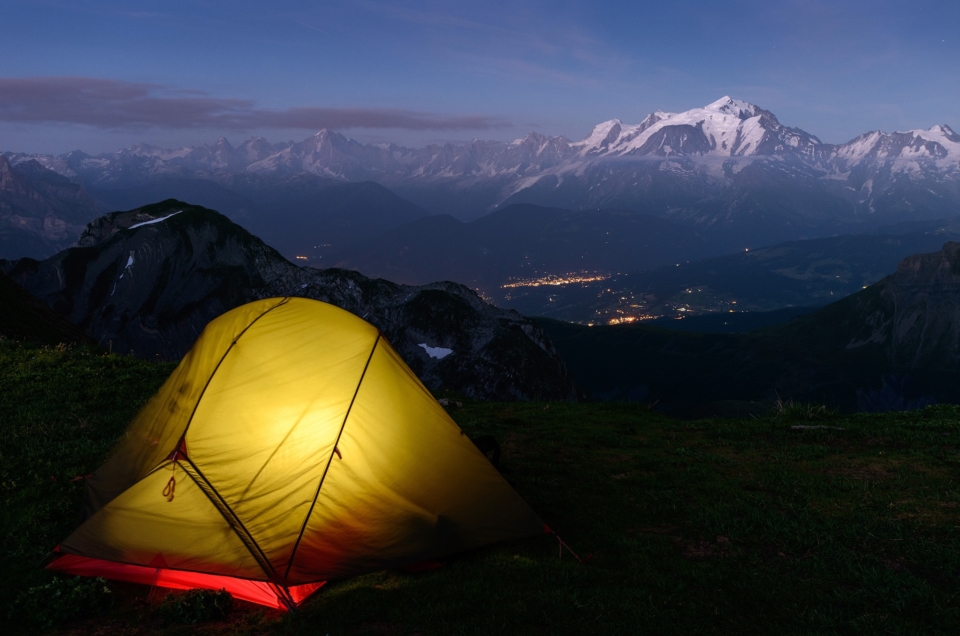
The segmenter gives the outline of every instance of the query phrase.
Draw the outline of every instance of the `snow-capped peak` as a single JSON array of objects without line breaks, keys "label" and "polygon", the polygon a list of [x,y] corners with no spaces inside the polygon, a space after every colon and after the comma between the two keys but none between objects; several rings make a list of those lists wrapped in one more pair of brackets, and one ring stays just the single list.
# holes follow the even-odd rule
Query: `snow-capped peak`
[{"label": "snow-capped peak", "polygon": [[[541,145],[550,139],[544,135],[531,130],[526,135],[511,142],[511,145],[515,146],[525,144]],[[480,140],[474,140],[474,143],[482,141]]]},{"label": "snow-capped peak", "polygon": [[662,111],[657,111],[646,116],[639,125],[641,131],[646,129],[660,121],[674,115],[674,113],[669,113]]},{"label": "snow-capped peak", "polygon": [[608,144],[612,133],[615,136],[619,134],[623,124],[620,119],[612,119],[596,125],[591,132],[581,143],[588,147],[599,147],[604,145],[605,140]]},{"label": "snow-capped peak", "polygon": [[725,96],[720,99],[704,107],[703,110],[714,111],[727,115],[732,115],[740,119],[747,119],[756,116],[759,110],[757,106],[742,100],[735,99],[728,96]]},{"label": "snow-capped peak", "polygon": [[954,151],[960,151],[960,136],[947,125],[936,125],[927,130],[911,130],[909,133],[926,140],[942,144],[952,155]]},{"label": "snow-capped peak", "polygon": [[891,159],[913,161],[924,159],[929,160],[945,160],[954,162],[960,159],[960,136],[946,125],[936,125],[926,130],[920,129],[890,133],[874,130],[837,147],[837,157],[850,162],[858,162],[865,159]]},{"label": "snow-capped peak", "polygon": [[658,111],[649,115],[639,124],[624,124],[616,118],[597,125],[584,140],[570,145],[577,148],[580,156],[596,156],[652,155],[661,156],[686,155],[747,156],[758,154],[788,152],[810,153],[810,147],[820,143],[815,138],[801,131],[786,129],[773,117],[758,107],[745,101],[725,96],[711,104],[679,113]]}]

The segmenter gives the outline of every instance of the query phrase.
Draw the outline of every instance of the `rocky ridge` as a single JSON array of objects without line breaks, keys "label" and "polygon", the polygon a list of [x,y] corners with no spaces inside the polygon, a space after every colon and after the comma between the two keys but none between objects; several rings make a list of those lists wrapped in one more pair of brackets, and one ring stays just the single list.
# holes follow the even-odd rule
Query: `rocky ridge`
[{"label": "rocky ridge", "polygon": [[297,267],[254,236],[216,212],[172,200],[127,212],[111,213],[87,225],[76,246],[45,260],[0,261],[0,268],[16,282],[82,329],[103,346],[147,358],[176,359],[185,354],[207,322],[233,307],[256,299],[279,296],[300,296],[328,302],[357,314],[377,326],[419,377],[431,389],[452,390],[483,399],[574,399],[575,393],[565,367],[542,328],[519,314],[488,305],[464,286],[446,282],[413,287],[365,277],[355,272]]},{"label": "rocky ridge", "polygon": [[874,345],[884,348],[891,363],[910,369],[944,367],[960,370],[960,242],[949,241],[937,252],[913,255],[900,262],[896,272],[880,281],[872,292],[855,301],[862,327],[853,334],[845,348],[849,350],[870,345]]}]

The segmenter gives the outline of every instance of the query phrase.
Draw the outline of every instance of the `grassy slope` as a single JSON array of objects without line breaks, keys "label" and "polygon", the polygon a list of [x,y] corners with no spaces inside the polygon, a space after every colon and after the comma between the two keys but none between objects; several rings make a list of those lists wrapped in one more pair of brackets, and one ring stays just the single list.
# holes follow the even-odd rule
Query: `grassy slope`
[{"label": "grassy slope", "polygon": [[[960,490],[955,479],[960,465],[960,409],[942,406],[916,413],[826,418],[797,409],[778,418],[685,422],[669,419],[632,404],[467,404],[451,413],[469,434],[493,434],[504,443],[504,475],[556,531],[588,562],[581,566],[566,553],[558,560],[556,539],[546,537],[495,546],[447,560],[442,569],[420,574],[382,572],[329,585],[294,618],[241,605],[228,621],[203,625],[206,633],[453,634],[463,633],[610,634],[775,633],[902,633],[955,634],[960,628]],[[20,591],[52,577],[35,564],[73,525],[83,487],[68,480],[94,469],[126,422],[163,379],[169,368],[125,358],[84,352],[34,349],[0,343],[0,465],[4,515],[0,517],[4,543],[0,621]],[[76,631],[188,633],[191,628],[165,624],[156,617],[157,596],[144,587],[115,585],[120,601],[107,615],[63,626]],[[797,424],[839,427],[795,430]]]},{"label": "grassy slope", "polygon": [[728,401],[773,401],[778,395],[832,405],[848,412],[858,409],[857,392],[880,390],[882,375],[897,374],[911,377],[913,393],[932,395],[939,401],[959,402],[958,373],[943,362],[935,366],[902,366],[891,362],[886,343],[846,348],[852,340],[866,340],[872,329],[864,325],[875,316],[891,316],[894,309],[879,287],[871,287],[788,323],[745,333],[686,333],[643,323],[589,326],[538,318],[565,362],[578,388],[595,399],[657,402],[660,409],[683,417],[715,412],[715,404]]},{"label": "grassy slope", "polygon": [[47,552],[76,525],[83,488],[82,476],[95,470],[134,414],[174,368],[170,365],[157,365],[118,355],[104,355],[93,348],[44,348],[18,345],[0,338],[0,495],[4,512],[0,517],[0,535],[4,576],[0,577],[0,621],[4,620],[10,603],[21,589],[47,581],[49,577],[37,567]]}]

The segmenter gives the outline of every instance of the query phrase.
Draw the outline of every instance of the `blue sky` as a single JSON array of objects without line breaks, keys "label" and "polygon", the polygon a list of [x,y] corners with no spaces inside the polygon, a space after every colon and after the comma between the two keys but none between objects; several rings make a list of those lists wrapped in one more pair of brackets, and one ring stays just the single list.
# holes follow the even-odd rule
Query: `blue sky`
[{"label": "blue sky", "polygon": [[842,142],[870,129],[903,130],[945,123],[960,131],[960,3],[923,0],[905,2],[846,0],[731,0],[724,2],[334,2],[188,2],[4,0],[0,25],[0,150],[37,152],[108,151],[141,141],[166,146],[210,142],[223,133],[235,144],[256,133],[274,141],[304,138],[324,125],[366,142],[391,141],[412,145],[477,138],[509,140],[532,130],[579,139],[596,123],[615,117],[634,124],[654,110],[681,111],[730,95],[772,110],[785,125],[800,127],[828,142]]}]

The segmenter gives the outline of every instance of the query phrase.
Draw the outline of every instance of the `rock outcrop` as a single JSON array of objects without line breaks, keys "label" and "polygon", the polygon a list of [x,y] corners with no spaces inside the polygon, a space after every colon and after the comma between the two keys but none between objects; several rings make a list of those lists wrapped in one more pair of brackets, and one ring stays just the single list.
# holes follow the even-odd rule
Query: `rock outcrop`
[{"label": "rock outcrop", "polygon": [[[891,362],[908,367],[939,365],[960,366],[960,242],[947,242],[939,252],[913,255],[903,260],[899,265],[896,272],[879,283],[879,307],[866,319],[872,328],[869,334],[863,333],[858,336],[887,346]],[[847,347],[857,346],[854,340]]]},{"label": "rock outcrop", "polygon": [[92,344],[90,340],[80,329],[52,310],[48,306],[15,283],[7,275],[0,274],[0,339],[29,342],[51,346],[62,344]]}]

